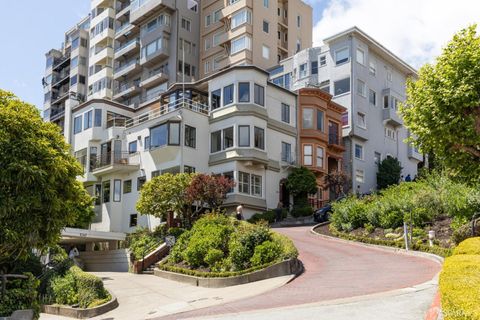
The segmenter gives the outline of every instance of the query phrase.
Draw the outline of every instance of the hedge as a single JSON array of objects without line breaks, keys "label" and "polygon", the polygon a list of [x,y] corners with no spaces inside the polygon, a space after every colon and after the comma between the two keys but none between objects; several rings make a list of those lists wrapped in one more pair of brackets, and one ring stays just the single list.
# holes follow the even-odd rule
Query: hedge
[{"label": "hedge", "polygon": [[480,320],[480,255],[457,254],[446,259],[441,273],[439,283],[441,295],[442,310],[445,320]]},{"label": "hedge", "polygon": [[471,238],[467,239],[462,242],[455,248],[454,253],[456,255],[460,254],[473,255],[480,255],[480,237],[474,237],[476,238]]}]

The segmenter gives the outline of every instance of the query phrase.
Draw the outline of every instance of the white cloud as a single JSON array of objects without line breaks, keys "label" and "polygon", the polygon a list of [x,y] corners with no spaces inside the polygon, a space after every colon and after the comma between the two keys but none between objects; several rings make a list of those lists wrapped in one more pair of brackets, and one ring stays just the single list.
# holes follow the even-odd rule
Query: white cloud
[{"label": "white cloud", "polygon": [[313,33],[314,37],[313,41],[314,45],[321,45],[323,39],[349,28],[355,25],[364,31],[400,57],[415,67],[419,67],[426,62],[432,62],[435,56],[441,53],[441,49],[452,37],[454,33],[467,26],[474,23],[480,24],[480,0],[458,0],[453,2],[444,0],[332,0],[326,6],[320,19],[314,27]]}]

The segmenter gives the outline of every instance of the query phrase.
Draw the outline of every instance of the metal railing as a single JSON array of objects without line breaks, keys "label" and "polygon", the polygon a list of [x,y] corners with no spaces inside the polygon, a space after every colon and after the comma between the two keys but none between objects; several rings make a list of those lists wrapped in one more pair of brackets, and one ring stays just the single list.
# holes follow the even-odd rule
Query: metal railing
[{"label": "metal railing", "polygon": [[127,120],[127,118],[123,117],[114,117],[112,118],[107,120],[106,125],[107,128],[115,127],[119,127],[123,128],[126,126],[125,124]]},{"label": "metal railing", "polygon": [[139,82],[137,81],[131,81],[133,82],[122,83],[115,87],[113,91],[113,94],[116,95],[127,90],[131,88],[135,88],[139,87]]},{"label": "metal railing", "polygon": [[128,119],[125,124],[126,128],[129,128],[140,124],[146,121],[157,118],[161,116],[182,108],[191,110],[195,112],[207,115],[209,114],[209,108],[208,106],[192,100],[185,98],[181,98],[174,102],[162,105],[158,108],[142,114],[136,117]]},{"label": "metal railing", "polygon": [[98,155],[97,157],[92,159],[91,163],[92,171],[95,171],[108,166],[119,165],[133,165],[138,163],[132,163],[131,157],[137,154],[133,153],[118,151],[112,151],[114,152],[109,152]]},{"label": "metal railing", "polygon": [[294,153],[292,152],[282,152],[281,155],[281,160],[283,163],[287,163],[292,165],[296,163],[296,158]]}]

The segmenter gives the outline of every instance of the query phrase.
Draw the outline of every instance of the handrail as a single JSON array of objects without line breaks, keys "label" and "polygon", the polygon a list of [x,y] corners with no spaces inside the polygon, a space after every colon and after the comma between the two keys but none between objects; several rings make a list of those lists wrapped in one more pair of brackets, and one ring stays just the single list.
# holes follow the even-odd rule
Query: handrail
[{"label": "handrail", "polygon": [[133,118],[127,119],[125,123],[126,129],[140,124],[151,119],[157,118],[165,114],[170,113],[178,109],[183,108],[188,109],[202,114],[209,115],[209,108],[208,106],[192,100],[185,98],[181,98],[172,103],[169,103],[165,105],[161,105],[160,107],[142,114]]},{"label": "handrail", "polygon": [[131,163],[130,157],[137,154],[137,152],[132,153],[128,152],[120,151],[112,151],[114,152],[109,152],[101,154],[94,158],[91,164],[93,171],[112,165],[116,164],[121,165],[130,165]]}]

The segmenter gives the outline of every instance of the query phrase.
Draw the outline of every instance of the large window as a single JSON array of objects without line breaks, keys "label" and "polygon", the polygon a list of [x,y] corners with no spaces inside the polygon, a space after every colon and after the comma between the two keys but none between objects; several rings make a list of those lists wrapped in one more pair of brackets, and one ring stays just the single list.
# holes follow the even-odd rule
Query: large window
[{"label": "large window", "polygon": [[281,121],[285,122],[286,123],[290,123],[290,106],[286,104],[282,103],[281,106]]},{"label": "large window", "polygon": [[285,162],[291,163],[293,160],[293,156],[291,150],[291,145],[290,143],[282,142],[281,149],[281,160]]},{"label": "large window", "polygon": [[258,175],[251,174],[251,195],[252,195],[260,197],[262,196],[262,177]]},{"label": "large window", "polygon": [[246,23],[251,24],[251,13],[249,10],[243,9],[243,10],[238,12],[233,15],[232,14],[231,23],[231,28],[232,30]]},{"label": "large window", "polygon": [[94,116],[94,126],[97,127],[101,127],[102,125],[102,110],[100,109],[95,109]]},{"label": "large window", "polygon": [[374,90],[370,89],[369,90],[369,103],[375,106],[376,106],[376,92]]},{"label": "large window", "polygon": [[318,61],[315,61],[311,62],[311,74],[313,75],[318,74]]},{"label": "large window", "polygon": [[361,160],[363,160],[363,146],[359,145],[360,144],[355,144],[355,158]]},{"label": "large window", "polygon": [[306,63],[299,65],[299,78],[302,78],[307,76],[307,65]]},{"label": "large window", "polygon": [[170,122],[169,125],[169,145],[180,145],[180,122]]},{"label": "large window", "polygon": [[230,128],[223,129],[223,149],[227,149],[233,147],[234,143],[234,131],[233,127],[228,127]]},{"label": "large window", "polygon": [[248,82],[240,82],[238,85],[238,101],[241,102],[250,102],[250,83]]},{"label": "large window", "polygon": [[222,147],[221,132],[220,130],[211,133],[211,151],[212,153],[216,152],[221,151]]},{"label": "large window", "polygon": [[346,79],[339,80],[334,82],[334,94],[335,96],[350,92],[350,78],[344,78]]},{"label": "large window", "polygon": [[129,227],[135,227],[137,226],[138,214],[131,214],[130,216],[129,223]]},{"label": "large window", "polygon": [[249,147],[250,145],[250,126],[246,125],[242,125],[238,126],[238,131],[239,135],[238,142],[239,147]]},{"label": "large window", "polygon": [[309,166],[311,166],[313,163],[313,148],[311,144],[305,144],[303,147],[303,164]]},{"label": "large window", "polygon": [[316,152],[316,163],[317,167],[322,168],[324,167],[324,149],[322,147],[318,147],[317,145]]},{"label": "large window", "polygon": [[269,22],[264,20],[263,23],[263,30],[265,33],[269,33]]},{"label": "large window", "polygon": [[257,148],[264,150],[265,148],[265,132],[263,128],[255,127],[254,128],[254,147]]},{"label": "large window", "polygon": [[103,199],[103,203],[107,203],[110,202],[110,182],[109,180],[102,182],[102,189]]},{"label": "large window", "polygon": [[239,177],[238,182],[239,192],[242,193],[249,194],[249,189],[250,175],[247,173],[239,171]]},{"label": "large window", "polygon": [[364,183],[364,171],[362,170],[357,169],[355,173],[355,177],[356,181],[360,183]]},{"label": "large window", "polygon": [[317,110],[317,130],[322,131],[323,133],[324,129],[324,112],[320,110]]},{"label": "large window", "polygon": [[234,85],[232,84],[223,88],[223,105],[225,106],[229,104],[233,103],[234,87]]},{"label": "large window", "polygon": [[93,119],[92,118],[93,114],[93,110],[90,110],[84,114],[84,130],[88,129],[92,127],[92,123]]},{"label": "large window", "polygon": [[336,65],[338,65],[349,61],[349,48],[345,48],[335,51],[335,59]]},{"label": "large window", "polygon": [[123,185],[123,192],[124,194],[131,193],[132,189],[132,180],[124,180]]},{"label": "large window", "polygon": [[129,154],[132,154],[137,152],[137,141],[135,141],[137,140],[133,141],[128,144],[128,148]]},{"label": "large window", "polygon": [[257,84],[255,84],[254,87],[254,103],[259,105],[264,106],[265,93],[264,92],[264,87]]},{"label": "large window", "polygon": [[214,110],[220,107],[221,105],[221,91],[219,88],[218,90],[212,91],[211,94],[211,109]]},{"label": "large window", "polygon": [[250,50],[251,46],[251,41],[250,37],[246,36],[242,36],[231,41],[231,53],[232,55],[246,49]]},{"label": "large window", "polygon": [[302,113],[302,128],[305,129],[313,129],[313,116],[314,110],[310,108],[303,108]]},{"label": "large window", "polygon": [[191,126],[185,125],[185,145],[192,148],[196,148],[196,128]]},{"label": "large window", "polygon": [[114,182],[113,199],[114,202],[120,202],[121,200],[121,180],[117,179],[115,179]]},{"label": "large window", "polygon": [[167,145],[180,145],[180,122],[170,122],[169,123],[165,123],[158,126],[150,129],[150,148],[154,148],[163,146]]},{"label": "large window", "polygon": [[80,133],[82,130],[82,117],[81,115],[74,118],[74,134]]}]

